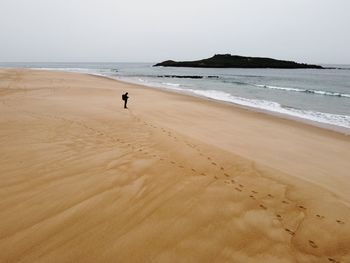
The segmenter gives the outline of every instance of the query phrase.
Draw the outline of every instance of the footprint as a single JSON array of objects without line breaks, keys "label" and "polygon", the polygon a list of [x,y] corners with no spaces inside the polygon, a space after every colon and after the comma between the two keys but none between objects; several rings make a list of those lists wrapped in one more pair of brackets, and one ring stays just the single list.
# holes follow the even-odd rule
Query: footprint
[{"label": "footprint", "polygon": [[235,187],[235,190],[241,192],[243,191],[239,188]]},{"label": "footprint", "polygon": [[231,181],[234,185],[236,183],[235,180],[231,179]]},{"label": "footprint", "polygon": [[314,241],[310,240],[309,241],[309,245],[314,248],[318,248],[318,247],[315,243]]},{"label": "footprint", "polygon": [[276,214],[276,216],[278,219],[282,219],[282,216],[280,214]]},{"label": "footprint", "polygon": [[226,173],[223,174],[227,177],[230,177],[230,175]]},{"label": "footprint", "polygon": [[289,233],[290,235],[294,236],[295,234],[295,232],[287,228],[285,228],[285,231]]},{"label": "footprint", "polygon": [[329,261],[332,262],[337,263],[341,263],[341,262],[336,260],[332,258],[328,258]]},{"label": "footprint", "polygon": [[262,204],[261,204],[258,206],[265,210],[267,210],[267,207]]},{"label": "footprint", "polygon": [[344,224],[346,223],[340,220],[337,220],[335,221],[339,224]]},{"label": "footprint", "polygon": [[196,170],[192,168],[191,170],[194,172],[196,172]]},{"label": "footprint", "polygon": [[239,183],[239,187],[244,188],[244,185],[240,184]]},{"label": "footprint", "polygon": [[273,195],[269,194],[268,193],[268,197],[274,198],[273,197]]},{"label": "footprint", "polygon": [[224,167],[220,167],[221,170],[224,170]]},{"label": "footprint", "polygon": [[305,210],[307,209],[303,206],[301,205],[297,207],[304,210]]},{"label": "footprint", "polygon": [[201,173],[202,176],[206,176],[206,174],[205,173]]},{"label": "footprint", "polygon": [[255,200],[257,199],[252,195],[249,196],[249,197]]},{"label": "footprint", "polygon": [[217,180],[219,178],[216,176],[213,177]]},{"label": "footprint", "polygon": [[284,204],[289,204],[289,202],[284,200],[281,202]]},{"label": "footprint", "polygon": [[255,194],[258,194],[258,192],[253,190],[251,192]]},{"label": "footprint", "polygon": [[209,157],[206,158],[209,160],[211,160],[211,158]]},{"label": "footprint", "polygon": [[171,164],[175,164],[175,162],[173,161],[171,161]]},{"label": "footprint", "polygon": [[185,166],[179,165],[178,167],[183,169],[184,167]]}]

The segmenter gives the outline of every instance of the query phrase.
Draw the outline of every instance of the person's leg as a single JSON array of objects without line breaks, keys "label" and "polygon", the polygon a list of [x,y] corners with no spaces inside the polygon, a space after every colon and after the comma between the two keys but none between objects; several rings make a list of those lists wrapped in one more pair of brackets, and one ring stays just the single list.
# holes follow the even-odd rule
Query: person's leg
[{"label": "person's leg", "polygon": [[124,108],[127,108],[127,100],[124,100]]}]

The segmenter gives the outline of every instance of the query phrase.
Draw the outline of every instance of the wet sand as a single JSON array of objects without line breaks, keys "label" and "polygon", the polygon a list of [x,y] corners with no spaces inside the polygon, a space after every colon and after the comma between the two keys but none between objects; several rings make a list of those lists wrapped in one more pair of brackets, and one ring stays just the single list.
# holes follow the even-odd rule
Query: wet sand
[{"label": "wet sand", "polygon": [[[247,110],[221,103],[120,82],[100,77],[62,72],[0,69],[0,212],[0,262],[270,262],[350,262],[350,137],[334,132],[301,123]],[[126,91],[130,92],[129,110],[124,110],[120,95]]]}]

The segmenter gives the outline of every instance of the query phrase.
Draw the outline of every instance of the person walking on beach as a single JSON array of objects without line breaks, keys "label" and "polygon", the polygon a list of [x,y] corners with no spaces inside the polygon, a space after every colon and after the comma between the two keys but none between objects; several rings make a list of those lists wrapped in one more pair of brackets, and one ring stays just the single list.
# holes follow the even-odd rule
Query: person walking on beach
[{"label": "person walking on beach", "polygon": [[122,95],[122,100],[124,100],[124,108],[127,109],[127,101],[129,97],[128,96],[128,92],[126,92],[126,93]]}]

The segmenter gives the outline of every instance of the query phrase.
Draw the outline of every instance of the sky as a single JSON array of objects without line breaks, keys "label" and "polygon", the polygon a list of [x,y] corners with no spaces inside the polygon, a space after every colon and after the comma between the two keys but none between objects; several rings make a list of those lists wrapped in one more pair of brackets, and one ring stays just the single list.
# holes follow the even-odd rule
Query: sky
[{"label": "sky", "polygon": [[350,0],[125,0],[0,0],[0,62],[156,62],[169,59],[178,60],[190,60],[206,58],[216,54],[228,53],[237,55],[267,57],[310,63],[350,64]]}]

